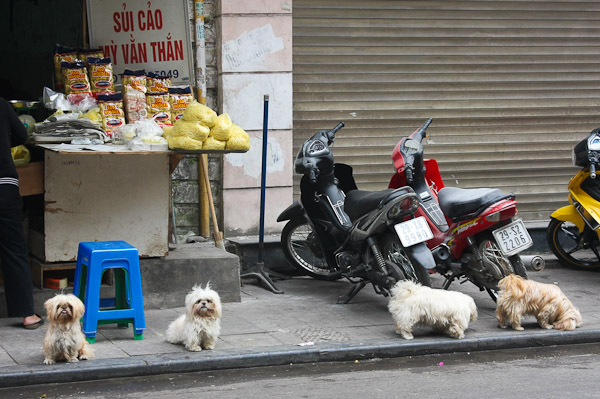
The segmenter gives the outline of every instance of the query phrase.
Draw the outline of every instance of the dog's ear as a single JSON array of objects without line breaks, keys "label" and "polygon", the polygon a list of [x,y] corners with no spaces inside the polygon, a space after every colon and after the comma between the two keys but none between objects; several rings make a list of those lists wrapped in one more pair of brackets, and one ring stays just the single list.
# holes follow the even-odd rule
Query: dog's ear
[{"label": "dog's ear", "polygon": [[209,290],[211,289],[210,282],[209,280],[206,284],[205,289],[205,290]]},{"label": "dog's ear", "polygon": [[55,297],[52,297],[45,301],[44,305],[46,312],[47,315],[49,319],[52,319],[54,316],[55,306],[54,301],[55,303]]},{"label": "dog's ear", "polygon": [[85,311],[85,307],[83,303],[77,296],[73,295],[72,294],[71,303],[73,307],[73,317],[74,319],[78,319],[82,317],[84,315]]}]

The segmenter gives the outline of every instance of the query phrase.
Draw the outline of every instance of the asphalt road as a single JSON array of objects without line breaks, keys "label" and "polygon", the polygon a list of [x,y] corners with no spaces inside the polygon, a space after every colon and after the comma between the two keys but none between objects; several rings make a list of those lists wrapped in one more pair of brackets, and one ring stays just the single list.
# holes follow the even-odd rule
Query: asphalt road
[{"label": "asphalt road", "polygon": [[516,398],[541,399],[573,397],[582,398],[600,398],[600,380],[597,375],[600,364],[600,345],[589,344],[521,350],[450,354],[363,361],[309,364],[158,376],[0,389],[0,398],[217,398],[221,399],[234,398],[356,398],[454,398],[469,399]]}]

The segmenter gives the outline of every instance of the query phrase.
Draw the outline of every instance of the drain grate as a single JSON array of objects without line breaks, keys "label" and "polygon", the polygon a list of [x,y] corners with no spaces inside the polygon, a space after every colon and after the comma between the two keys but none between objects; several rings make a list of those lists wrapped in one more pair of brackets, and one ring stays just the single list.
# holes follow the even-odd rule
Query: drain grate
[{"label": "drain grate", "polygon": [[302,328],[294,331],[294,334],[301,338],[303,342],[341,342],[348,341],[349,337],[336,330],[328,328]]}]

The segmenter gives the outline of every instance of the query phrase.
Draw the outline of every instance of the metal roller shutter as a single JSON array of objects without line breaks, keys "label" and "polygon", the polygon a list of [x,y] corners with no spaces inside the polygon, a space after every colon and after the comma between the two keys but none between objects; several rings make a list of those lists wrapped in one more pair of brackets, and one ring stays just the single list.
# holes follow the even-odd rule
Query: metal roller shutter
[{"label": "metal roller shutter", "polygon": [[551,212],[567,202],[567,183],[577,170],[570,164],[572,146],[600,124],[600,27],[600,2],[532,1],[505,1],[293,0],[294,147],[296,152],[305,139],[319,129],[330,128],[342,120],[346,124],[334,146],[336,161],[352,164],[359,188],[369,190],[385,189],[393,172],[390,155],[399,138],[414,131],[430,116],[434,119],[429,129],[430,143],[425,146],[425,154],[438,160],[446,185],[466,188],[493,187],[516,193],[521,217],[528,222],[547,221]]}]

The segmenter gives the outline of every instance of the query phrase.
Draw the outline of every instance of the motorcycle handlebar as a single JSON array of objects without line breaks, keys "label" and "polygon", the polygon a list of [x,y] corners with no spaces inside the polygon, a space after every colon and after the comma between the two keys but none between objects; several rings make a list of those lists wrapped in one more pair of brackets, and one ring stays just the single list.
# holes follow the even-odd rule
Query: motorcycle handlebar
[{"label": "motorcycle handlebar", "polygon": [[309,177],[312,184],[316,184],[317,182],[318,173],[318,169],[311,167],[309,170]]},{"label": "motorcycle handlebar", "polygon": [[409,166],[405,168],[405,175],[407,184],[409,185],[413,183],[413,172],[412,167]]},{"label": "motorcycle handlebar", "polygon": [[588,155],[588,160],[590,167],[590,178],[595,179],[597,175],[596,174],[596,167],[599,161],[599,157],[597,152],[590,152]]},{"label": "motorcycle handlebar", "polygon": [[341,122],[337,124],[330,132],[334,134],[338,131],[343,127],[345,126],[344,122]]},{"label": "motorcycle handlebar", "polygon": [[596,177],[596,166],[593,162],[591,165],[590,163],[590,177],[593,179],[597,178]]},{"label": "motorcycle handlebar", "polygon": [[418,135],[421,139],[425,137],[426,135],[426,130],[432,122],[432,118],[429,118],[418,131]]}]

